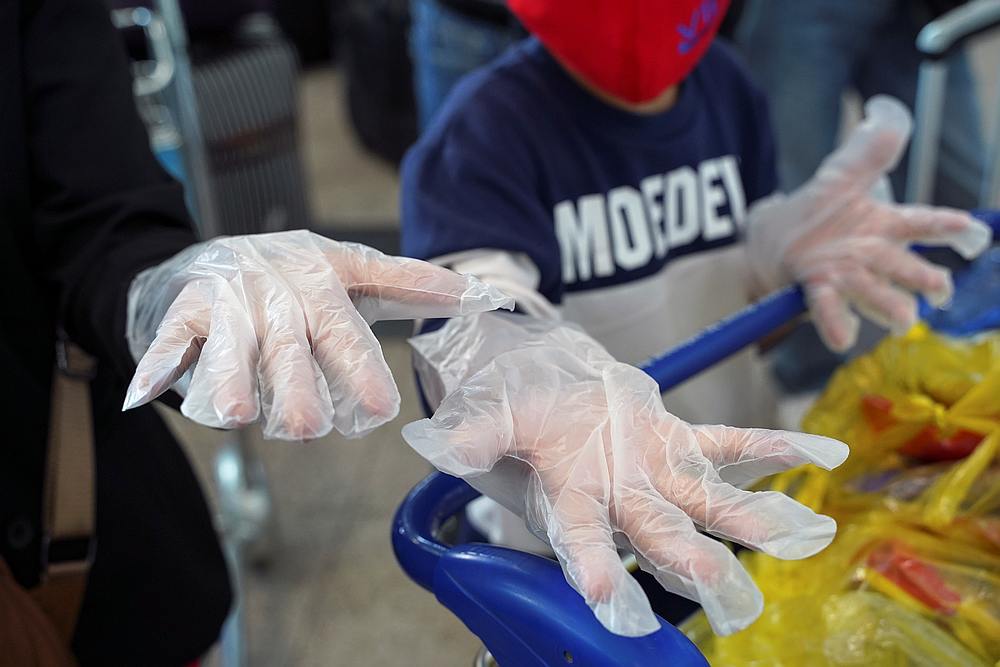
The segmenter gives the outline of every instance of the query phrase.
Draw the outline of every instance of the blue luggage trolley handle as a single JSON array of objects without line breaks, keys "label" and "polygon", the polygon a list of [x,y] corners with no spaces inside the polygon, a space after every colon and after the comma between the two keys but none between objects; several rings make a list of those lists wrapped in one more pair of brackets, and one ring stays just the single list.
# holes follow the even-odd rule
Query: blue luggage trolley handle
[{"label": "blue luggage trolley handle", "polygon": [[456,614],[484,643],[501,666],[540,667],[573,664],[603,666],[613,665],[707,667],[707,662],[693,643],[674,627],[660,619],[661,629],[647,636],[632,638],[615,635],[602,627],[582,598],[567,583],[559,566],[553,561],[531,554],[485,544],[465,544],[449,547],[435,537],[442,523],[480,494],[462,480],[436,472],[419,483],[404,500],[394,519],[392,542],[398,560],[412,580],[434,593],[439,602]]},{"label": "blue luggage trolley handle", "polygon": [[[633,638],[614,635],[601,626],[582,598],[567,583],[559,566],[551,560],[506,548],[483,544],[446,545],[436,538],[442,524],[480,494],[462,480],[437,472],[417,484],[400,506],[394,519],[392,541],[398,562],[414,581],[431,592],[484,642],[501,667],[550,667],[558,665],[639,665],[704,666],[708,663],[694,645],[676,628],[660,619],[661,629],[649,635]],[[656,380],[662,392],[667,391],[787,324],[807,310],[802,288],[794,286],[775,293],[711,327],[681,345],[643,365],[643,369]],[[1000,236],[1000,211],[981,211],[973,213],[993,227],[995,238]]]}]

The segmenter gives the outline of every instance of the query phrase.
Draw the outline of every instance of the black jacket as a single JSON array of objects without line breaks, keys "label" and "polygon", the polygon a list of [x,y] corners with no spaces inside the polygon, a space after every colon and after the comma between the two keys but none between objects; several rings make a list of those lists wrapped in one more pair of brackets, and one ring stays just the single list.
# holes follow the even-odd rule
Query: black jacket
[{"label": "black jacket", "polygon": [[22,584],[30,586],[37,580],[40,555],[40,503],[55,334],[59,326],[100,362],[93,388],[97,459],[97,554],[75,642],[76,651],[86,664],[181,664],[197,656],[214,640],[231,600],[224,562],[199,488],[185,457],[151,407],[120,413],[124,390],[134,368],[124,337],[127,288],[137,271],[163,260],[195,241],[179,185],[166,176],[150,153],[147,137],[132,100],[129,72],[121,41],[101,0],[0,0],[0,290],[0,371],[4,397],[0,405],[0,552]]}]

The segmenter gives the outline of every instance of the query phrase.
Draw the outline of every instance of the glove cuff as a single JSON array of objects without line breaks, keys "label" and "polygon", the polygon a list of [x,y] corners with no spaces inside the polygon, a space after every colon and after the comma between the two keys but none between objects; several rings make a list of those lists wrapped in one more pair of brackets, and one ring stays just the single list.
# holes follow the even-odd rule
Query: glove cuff
[{"label": "glove cuff", "polygon": [[789,197],[781,193],[777,193],[754,203],[750,208],[746,230],[745,250],[752,291],[762,294],[771,292],[790,283],[793,279],[785,265],[784,258],[785,252],[801,230],[801,225],[796,225],[794,220],[790,220],[788,215]]}]

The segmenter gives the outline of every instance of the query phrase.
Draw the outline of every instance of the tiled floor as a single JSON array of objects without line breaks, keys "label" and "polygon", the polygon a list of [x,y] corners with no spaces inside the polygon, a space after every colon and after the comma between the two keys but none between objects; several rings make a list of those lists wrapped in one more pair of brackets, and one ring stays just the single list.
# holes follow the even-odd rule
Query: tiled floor
[{"label": "tiled floor", "polygon": [[[385,355],[396,373],[404,404],[399,418],[363,440],[348,440],[334,435],[309,443],[254,441],[271,479],[280,538],[270,568],[249,574],[245,582],[250,665],[259,666],[338,666],[372,665],[469,666],[477,647],[474,637],[427,593],[409,581],[396,564],[389,543],[390,522],[396,506],[413,484],[429,473],[429,467],[398,437],[401,425],[420,416],[404,341],[396,337],[384,342]],[[178,431],[205,482],[210,481],[212,461],[222,439],[221,433],[196,426],[173,414],[169,422]]]},{"label": "tiled floor", "polygon": [[353,226],[395,226],[398,218],[398,179],[394,169],[385,162],[364,151],[349,128],[342,75],[336,70],[325,68],[310,70],[303,75],[300,88],[303,113],[301,131],[301,140],[315,219],[327,223],[335,221]]},{"label": "tiled floor", "polygon": [[[250,574],[245,582],[250,664],[257,666],[344,666],[390,664],[451,667],[470,664],[477,645],[470,633],[429,595],[407,580],[394,562],[389,543],[389,525],[395,506],[410,487],[430,470],[399,438],[399,426],[419,416],[405,343],[397,336],[384,339],[386,355],[400,385],[404,405],[399,419],[360,441],[347,441],[334,435],[312,443],[257,442],[271,480],[280,535],[271,568]],[[393,169],[364,153],[346,127],[341,80],[332,70],[317,70],[303,75],[303,145],[317,220],[335,223],[329,230],[334,237],[343,225],[391,231],[397,223],[397,177]],[[176,415],[169,416],[207,482],[221,434],[191,425]],[[989,125],[995,122],[996,76],[1000,40],[993,39],[974,53]]]}]

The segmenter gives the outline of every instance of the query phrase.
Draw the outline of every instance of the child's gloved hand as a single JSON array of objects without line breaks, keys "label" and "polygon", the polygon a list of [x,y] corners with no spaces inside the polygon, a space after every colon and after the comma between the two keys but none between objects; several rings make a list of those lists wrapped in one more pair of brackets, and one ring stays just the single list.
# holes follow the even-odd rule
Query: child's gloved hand
[{"label": "child's gloved hand", "polygon": [[762,200],[751,209],[747,229],[747,251],[753,273],[767,291],[790,282],[802,283],[818,332],[829,347],[840,352],[854,345],[860,323],[852,308],[879,324],[896,329],[906,329],[916,321],[917,305],[913,293],[921,293],[937,306],[949,301],[953,291],[949,270],[930,263],[907,248],[910,243],[950,246],[967,258],[973,258],[990,245],[990,228],[961,211],[936,207],[900,205],[879,201],[870,194],[874,184],[895,166],[908,141],[912,126],[910,114],[900,102],[887,96],[875,96],[865,106],[865,119],[841,147],[824,161],[813,179],[788,196],[778,195]]},{"label": "child's gloved hand", "polygon": [[127,393],[124,410],[149,402],[174,385],[185,398],[180,409],[187,417],[211,427],[234,428],[262,420],[265,437],[295,440],[321,437],[334,428],[347,437],[359,437],[393,418],[399,412],[399,393],[369,324],[378,320],[454,316],[513,306],[513,300],[481,281],[416,260],[388,256],[362,245],[335,242],[305,230],[280,233],[219,238],[190,247],[162,264],[138,274],[129,290],[127,337],[138,367]]},{"label": "child's gloved hand", "polygon": [[413,339],[422,380],[429,375],[447,394],[432,417],[404,426],[403,436],[410,445],[442,471],[459,476],[525,518],[530,529],[551,544],[571,585],[582,594],[600,621],[612,632],[636,636],[660,628],[640,587],[624,568],[615,546],[634,551],[642,568],[653,574],[664,588],[702,603],[715,632],[726,635],[748,626],[762,611],[762,595],[731,551],[696,528],[784,559],[805,558],[825,548],[835,535],[836,523],[778,492],[746,492],[734,485],[807,462],[831,469],[845,460],[849,449],[840,441],[800,433],[690,425],[665,411],[656,384],[639,369],[617,362],[584,332],[566,325],[490,314],[450,321],[443,330]]}]

